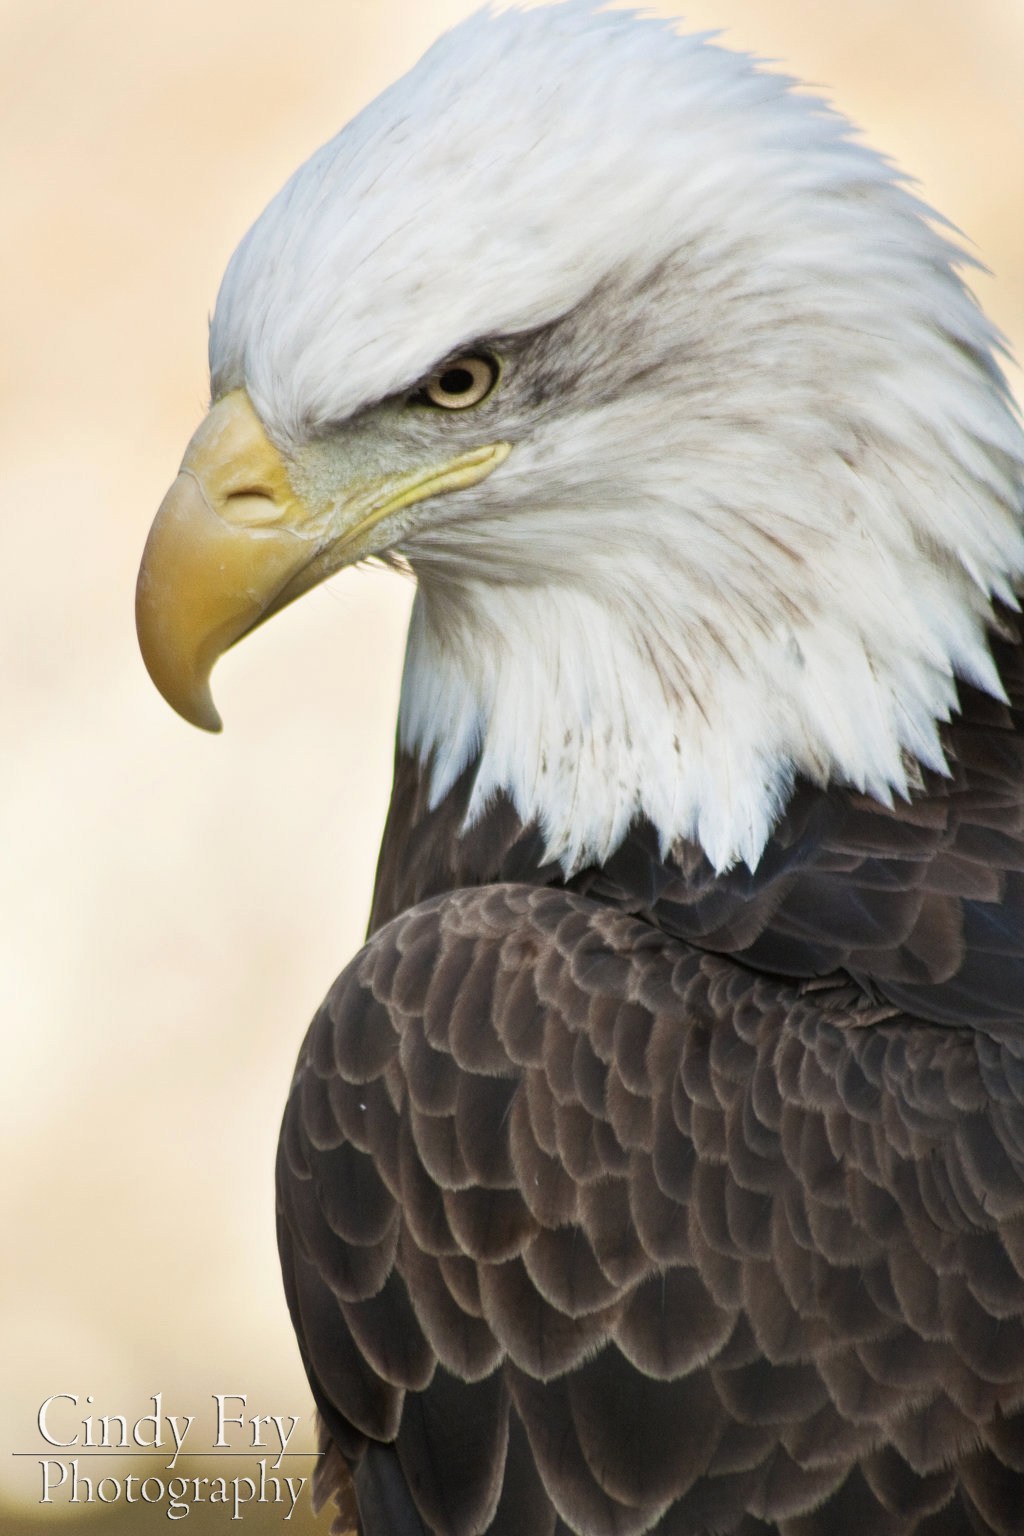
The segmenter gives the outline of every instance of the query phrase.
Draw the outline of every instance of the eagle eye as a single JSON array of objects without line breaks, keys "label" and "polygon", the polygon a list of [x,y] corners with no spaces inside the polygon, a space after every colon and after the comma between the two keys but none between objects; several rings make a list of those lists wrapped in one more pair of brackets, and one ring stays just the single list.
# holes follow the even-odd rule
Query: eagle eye
[{"label": "eagle eye", "polygon": [[466,354],[448,361],[432,374],[423,387],[419,397],[422,401],[447,410],[458,410],[477,405],[489,395],[497,381],[500,371],[497,361],[490,356],[478,354]]}]

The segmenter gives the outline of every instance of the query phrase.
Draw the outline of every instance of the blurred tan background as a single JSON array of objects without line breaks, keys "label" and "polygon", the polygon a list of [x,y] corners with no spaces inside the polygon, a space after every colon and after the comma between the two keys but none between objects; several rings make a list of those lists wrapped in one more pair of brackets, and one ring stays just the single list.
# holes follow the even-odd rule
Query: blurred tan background
[{"label": "blurred tan background", "polygon": [[[447,0],[0,0],[0,570],[0,695],[3,705],[0,909],[2,1233],[0,1482],[12,1532],[72,1514],[62,1503],[40,1510],[37,1461],[7,1453],[37,1450],[36,1411],[51,1393],[81,1394],[61,1425],[93,1412],[140,1417],[160,1390],[165,1411],[209,1422],[212,1392],[248,1393],[248,1412],[304,1415],[292,1445],[313,1445],[310,1405],[279,1286],[273,1229],[272,1168],[279,1116],[304,1026],[330,981],[361,940],[385,801],[409,586],[391,574],[348,573],[275,620],[219,666],[216,694],[226,733],[207,738],[179,721],[152,690],[135,650],[131,608],[135,570],[149,522],[206,402],[205,328],[223,267],[238,238],[290,171],[472,5]],[[691,0],[685,18],[816,82],[922,185],[926,197],[967,233],[995,275],[972,280],[988,311],[1024,353],[1024,0]],[[166,1506],[138,1507],[128,1524],[118,1530],[165,1529]]]}]

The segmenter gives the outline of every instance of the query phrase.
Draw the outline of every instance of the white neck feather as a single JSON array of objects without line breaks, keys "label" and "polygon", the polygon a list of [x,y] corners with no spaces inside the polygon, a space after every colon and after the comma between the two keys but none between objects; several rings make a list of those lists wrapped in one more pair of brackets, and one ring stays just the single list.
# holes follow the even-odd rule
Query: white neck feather
[{"label": "white neck feather", "polygon": [[[441,800],[465,767],[480,755],[467,824],[474,822],[497,791],[508,792],[523,822],[539,821],[550,858],[560,860],[568,873],[608,857],[638,815],[651,819],[665,852],[678,838],[696,839],[719,871],[741,859],[754,868],[798,772],[824,785],[835,778],[885,800],[908,791],[908,756],[941,772],[944,762],[935,722],[947,718],[957,699],[950,664],[942,659],[951,639],[925,630],[920,610],[934,594],[918,593],[915,604],[881,589],[863,627],[874,634],[844,635],[837,625],[778,620],[772,633],[730,634],[728,655],[709,631],[680,624],[682,645],[671,645],[663,589],[638,593],[634,610],[612,609],[578,587],[497,586],[477,583],[438,603],[421,591],[414,607],[402,693],[400,738],[404,748],[432,763],[431,803]],[[979,623],[956,638],[962,668],[995,694],[1000,690]]]}]

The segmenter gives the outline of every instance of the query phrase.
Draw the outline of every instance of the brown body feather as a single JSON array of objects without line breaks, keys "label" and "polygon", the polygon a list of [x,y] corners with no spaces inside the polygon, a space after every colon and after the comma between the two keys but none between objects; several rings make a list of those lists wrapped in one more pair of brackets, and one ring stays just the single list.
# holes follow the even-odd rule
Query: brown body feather
[{"label": "brown body feather", "polygon": [[279,1228],[288,1299],[326,1432],[320,1491],[338,1493],[343,1529],[357,1519],[345,1468],[352,1468],[364,1536],[641,1536],[770,1536],[1011,1536],[1024,1528],[1024,669],[1015,639],[993,643],[1011,705],[962,689],[960,715],[944,730],[951,776],[928,775],[913,801],[888,809],[846,790],[798,787],[758,868],[716,876],[697,849],[660,856],[651,828],[637,825],[609,863],[564,883],[505,800],[463,833],[472,769],[434,811],[419,767],[399,757],[368,944],[341,975],[309,1030],[284,1119],[279,1166]]}]

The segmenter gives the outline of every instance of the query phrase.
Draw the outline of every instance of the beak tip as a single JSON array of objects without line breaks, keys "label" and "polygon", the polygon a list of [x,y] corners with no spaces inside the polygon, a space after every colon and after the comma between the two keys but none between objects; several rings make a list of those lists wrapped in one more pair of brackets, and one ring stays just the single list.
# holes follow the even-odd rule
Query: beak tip
[{"label": "beak tip", "polygon": [[143,659],[152,682],[163,699],[186,723],[211,734],[220,734],[223,728],[222,720],[214,703],[207,676],[197,675],[193,668],[169,668],[161,663],[166,659],[142,645]]},{"label": "beak tip", "polygon": [[203,683],[184,693],[175,690],[173,698],[165,689],[159,688],[167,703],[189,724],[205,732],[215,735],[221,733],[223,728],[222,720],[214,704],[208,684]]},{"label": "beak tip", "polygon": [[220,735],[223,730],[223,721],[211,702],[208,712],[204,712],[201,717],[197,715],[195,718],[191,718],[189,722],[198,728],[212,735]]}]

